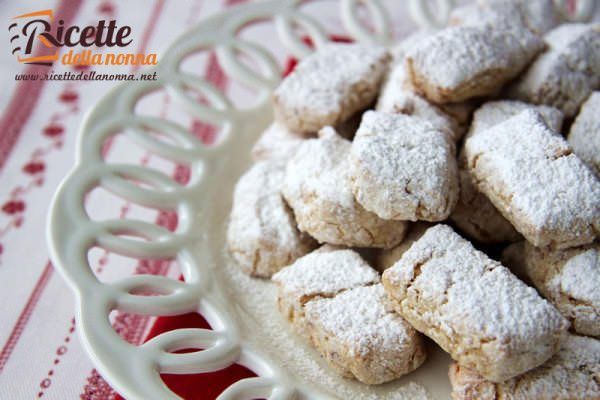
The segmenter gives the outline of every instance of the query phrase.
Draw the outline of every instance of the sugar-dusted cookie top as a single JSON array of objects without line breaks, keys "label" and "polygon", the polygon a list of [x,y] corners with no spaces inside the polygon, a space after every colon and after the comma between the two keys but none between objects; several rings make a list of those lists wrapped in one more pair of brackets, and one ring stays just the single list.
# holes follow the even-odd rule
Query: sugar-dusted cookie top
[{"label": "sugar-dusted cookie top", "polygon": [[526,400],[584,400],[600,398],[600,384],[597,379],[600,372],[600,340],[573,335],[569,335],[562,341],[560,351],[544,365],[502,383],[494,383],[486,380],[474,371],[454,363],[450,366],[449,375],[452,388],[452,400],[495,400],[499,398]]},{"label": "sugar-dusted cookie top", "polygon": [[340,293],[332,298],[320,298],[306,303],[306,318],[312,342],[325,359],[344,376],[351,377],[368,384],[378,384],[393,380],[412,371],[420,366],[426,358],[425,350],[422,339],[418,332],[413,328],[388,305],[388,301],[381,284],[359,287]]},{"label": "sugar-dusted cookie top", "polygon": [[311,302],[306,305],[306,316],[308,320],[317,320],[324,330],[348,346],[351,352],[359,356],[364,356],[370,352],[382,352],[397,351],[398,348],[407,347],[412,342],[409,337],[417,335],[414,329],[387,304],[387,300],[382,284],[357,288],[340,294],[331,299]]},{"label": "sugar-dusted cookie top", "polygon": [[556,351],[558,342],[569,324],[554,307],[512,274],[508,269],[476,249],[446,225],[436,225],[430,229],[406,251],[398,262],[383,273],[383,282],[387,293],[393,300],[399,313],[420,331],[431,337],[457,361],[474,369],[489,379],[499,381],[511,378],[546,361]]},{"label": "sugar-dusted cookie top", "polygon": [[356,251],[345,249],[326,249],[326,251],[317,250],[298,259],[294,263],[278,272],[271,279],[280,286],[284,296],[290,296],[303,303],[312,298],[318,296],[330,297],[341,291],[360,286],[372,284],[379,282],[379,274],[365,262]]},{"label": "sugar-dusted cookie top", "polygon": [[430,122],[434,127],[447,133],[450,138],[455,141],[459,140],[465,131],[465,126],[437,105],[431,103],[426,99],[418,94],[412,89],[406,69],[406,66],[402,60],[396,64],[391,68],[386,80],[383,85],[381,92],[376,105],[376,110],[383,112],[404,114],[423,118]]},{"label": "sugar-dusted cookie top", "polygon": [[568,141],[574,151],[596,174],[600,179],[600,90],[592,93],[582,106],[580,111],[571,127],[569,132]]},{"label": "sugar-dusted cookie top", "polygon": [[283,193],[285,198],[294,211],[299,229],[308,233],[322,243],[361,247],[391,247],[400,242],[404,236],[406,228],[406,222],[383,220],[375,214],[364,209],[354,198],[350,182],[349,168],[349,158],[351,143],[337,135],[333,128],[327,127],[320,131],[320,138],[306,140],[287,164]]},{"label": "sugar-dusted cookie top", "polygon": [[458,198],[458,180],[454,146],[445,133],[437,129],[424,119],[405,115],[368,111],[363,115],[363,119],[352,144],[350,170],[353,192],[358,202],[365,208],[386,219],[439,221],[448,217]]},{"label": "sugar-dusted cookie top", "polygon": [[530,65],[526,71],[510,88],[509,94],[523,100],[533,103],[551,105],[561,110],[568,117],[574,116],[582,102],[587,98],[590,93],[600,87],[600,24],[588,24],[575,23],[561,25],[546,34],[544,38],[548,48]]},{"label": "sugar-dusted cookie top", "polygon": [[375,99],[386,70],[390,57],[384,48],[372,45],[348,44],[330,44],[324,46],[298,64],[292,73],[284,79],[274,93],[273,99],[276,119],[293,131],[304,132],[315,132],[327,125],[334,126],[344,121],[356,112],[366,107]]},{"label": "sugar-dusted cookie top", "polygon": [[281,189],[284,177],[284,165],[277,161],[263,161],[255,164],[239,180],[234,190],[233,205],[227,233],[228,246],[234,258],[245,271],[251,275],[263,277],[269,277],[283,267],[291,263],[297,258],[311,251],[317,245],[313,240],[300,232],[296,226],[296,222],[291,211],[285,203],[281,195]]},{"label": "sugar-dusted cookie top", "polygon": [[560,132],[562,127],[564,116],[562,112],[556,108],[550,106],[540,105],[536,105],[516,100],[498,100],[496,101],[490,101],[485,103],[474,112],[472,122],[466,137],[484,131],[489,128],[503,122],[525,110],[530,109],[538,111],[550,129],[556,132]]},{"label": "sugar-dusted cookie top", "polygon": [[531,110],[526,110],[502,123],[469,138],[464,145],[469,167],[477,186],[528,241],[537,246],[571,247],[592,242],[600,230],[600,183],[592,173],[572,151],[565,140],[558,134],[550,130],[539,113]]},{"label": "sugar-dusted cookie top", "polygon": [[418,46],[409,50],[407,54],[407,63],[412,82],[429,100],[440,103],[455,102],[478,96],[489,95],[501,88],[507,81],[515,77],[543,48],[543,41],[527,29],[498,29],[488,26],[462,26],[447,28],[421,41]]},{"label": "sugar-dusted cookie top", "polygon": [[557,250],[539,249],[527,244],[524,249],[524,263],[528,274],[537,289],[550,301],[572,322],[573,329],[580,334],[600,337],[600,244],[595,244],[564,250]]}]

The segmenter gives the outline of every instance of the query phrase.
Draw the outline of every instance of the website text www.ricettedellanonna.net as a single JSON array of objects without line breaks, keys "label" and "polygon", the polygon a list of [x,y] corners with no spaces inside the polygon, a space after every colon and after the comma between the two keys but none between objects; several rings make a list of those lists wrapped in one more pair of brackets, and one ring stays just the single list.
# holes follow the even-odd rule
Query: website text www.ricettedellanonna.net
[{"label": "website text www.ricettedellanonna.net", "polygon": [[40,80],[55,81],[155,81],[158,79],[157,72],[145,73],[140,73],[136,74],[132,73],[101,73],[91,70],[93,71],[88,71],[72,72],[68,71],[62,72],[52,72],[42,73],[38,72],[34,73],[19,73],[15,75],[15,80],[32,81]]}]

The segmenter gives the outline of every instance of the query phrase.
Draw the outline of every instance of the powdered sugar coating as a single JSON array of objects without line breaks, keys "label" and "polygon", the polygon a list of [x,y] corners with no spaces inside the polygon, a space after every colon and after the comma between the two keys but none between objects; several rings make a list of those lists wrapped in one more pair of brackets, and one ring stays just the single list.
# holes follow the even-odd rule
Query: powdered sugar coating
[{"label": "powdered sugar coating", "polygon": [[440,108],[414,92],[411,87],[405,64],[401,61],[392,67],[388,76],[383,86],[375,109],[380,112],[399,113],[419,117],[424,119],[431,123],[434,127],[445,132],[452,140],[456,141],[460,139],[465,130],[464,125],[459,124],[457,120],[447,114]]},{"label": "powdered sugar coating", "polygon": [[284,296],[290,296],[299,302],[303,302],[313,297],[318,296],[330,297],[341,291],[360,286],[379,282],[379,274],[367,264],[355,251],[347,249],[343,250],[329,249],[323,251],[319,249],[296,260],[293,264],[284,268],[273,276],[272,280],[278,284]]},{"label": "powdered sugar coating", "polygon": [[300,258],[274,275],[272,279],[278,286],[277,304],[280,312],[292,325],[295,330],[299,335],[309,339],[305,317],[304,305],[312,299],[322,297],[333,297],[338,293],[359,286],[379,283],[379,275],[355,251],[342,249],[329,245],[324,245],[311,253]]},{"label": "powdered sugar coating", "polygon": [[527,272],[534,284],[541,293],[559,309],[563,315],[571,321],[573,329],[578,333],[593,336],[600,337],[600,244],[595,244],[588,246],[565,250],[546,250],[538,249],[530,245],[525,245],[524,259]]},{"label": "powdered sugar coating", "polygon": [[283,125],[277,122],[273,122],[262,134],[252,148],[252,156],[254,160],[277,159],[287,160],[294,154],[298,147],[306,138],[306,136],[292,132]]},{"label": "powdered sugar coating", "polygon": [[289,264],[299,257],[311,251],[315,246],[314,241],[304,235],[297,229],[294,217],[281,196],[281,189],[284,177],[284,165],[278,162],[264,161],[256,164],[241,177],[234,190],[233,205],[227,233],[228,246],[235,259],[247,274],[262,277],[269,277],[284,266]]},{"label": "powdered sugar coating", "polygon": [[379,384],[399,377],[417,368],[425,359],[425,352],[420,335],[401,317],[387,305],[387,298],[381,284],[371,286],[354,288],[338,295],[331,299],[318,299],[306,303],[306,317],[309,322],[309,329],[312,339],[324,357],[338,368],[345,370],[360,381],[371,384]]},{"label": "powdered sugar coating", "polygon": [[526,110],[534,110],[540,113],[544,121],[550,129],[556,132],[561,132],[564,115],[561,111],[554,107],[543,105],[536,105],[516,100],[499,100],[485,103],[474,112],[471,125],[465,139],[479,132],[482,132]]},{"label": "powdered sugar coating", "polygon": [[582,102],[587,98],[592,91],[600,87],[600,24],[563,24],[546,34],[544,38],[548,49],[536,59],[523,75],[514,83],[509,91],[511,95],[531,103],[551,105],[561,110],[568,117],[574,116]]},{"label": "powdered sugar coating", "polygon": [[568,142],[572,146],[573,150],[596,174],[600,179],[600,92],[597,91],[592,93],[582,106],[580,111],[571,127],[568,138]]},{"label": "powdered sugar coating", "polygon": [[283,80],[279,87],[275,90],[273,99],[276,118],[294,132],[315,132],[327,125],[334,126],[344,121],[356,112],[366,107],[375,99],[387,68],[390,56],[384,48],[354,44],[330,44],[323,47],[299,63],[291,74]]},{"label": "powdered sugar coating", "polygon": [[[460,229],[470,237],[483,243],[494,243],[519,240],[520,236],[511,224],[495,207],[485,195],[479,192],[467,167],[467,162],[465,153],[463,148],[459,155],[460,196],[456,206],[450,218]],[[466,135],[465,140],[474,135],[500,123],[528,109],[533,109],[539,112],[549,127],[556,132],[560,132],[563,120],[563,113],[556,108],[542,105],[538,106],[519,101],[500,100],[486,102],[474,112],[470,128]]]},{"label": "powdered sugar coating", "polygon": [[560,17],[553,0],[480,0],[480,1],[460,6],[454,9],[451,13],[449,19],[449,25],[459,25],[474,26],[487,25],[505,29],[511,29],[518,25],[529,29],[535,33],[542,34],[556,26],[560,21]]},{"label": "powdered sugar coating", "polygon": [[412,81],[416,88],[430,100],[438,103],[457,102],[473,97],[492,94],[510,79],[516,76],[543,47],[543,41],[527,29],[516,29],[506,30],[485,26],[463,26],[447,28],[421,42],[420,46],[410,50],[407,55],[407,66]]},{"label": "powdered sugar coating", "polygon": [[357,201],[366,209],[385,219],[439,221],[448,217],[458,198],[458,183],[454,144],[450,142],[445,134],[423,119],[404,115],[368,111],[364,115],[352,145],[350,160],[350,171],[353,192]]},{"label": "powdered sugar coating", "polygon": [[403,240],[407,222],[383,220],[375,214],[364,209],[354,198],[351,188],[349,170],[349,156],[351,144],[342,138],[330,127],[321,130],[319,139],[310,139],[304,142],[288,163],[283,188],[283,194],[295,213],[299,229],[310,234],[320,242],[359,247],[391,247]]},{"label": "powdered sugar coating", "polygon": [[479,190],[487,196],[497,208],[528,241],[538,247],[551,246],[558,248],[572,247],[592,242],[600,230],[600,183],[578,157],[571,153],[571,149],[562,137],[548,129],[540,114],[531,110],[526,111],[466,140],[465,149],[469,169]]},{"label": "powdered sugar coating", "polygon": [[600,383],[598,379],[600,372],[600,341],[593,339],[569,334],[562,342],[559,352],[547,362],[541,366],[522,375],[502,383],[495,383],[487,381],[476,373],[455,363],[450,366],[449,375],[452,386],[452,400],[494,400],[498,399],[529,400],[587,400],[600,398]]},{"label": "powdered sugar coating", "polygon": [[536,291],[523,283],[506,268],[479,251],[445,225],[438,225],[429,229],[402,257],[397,263],[383,273],[383,282],[387,294],[393,299],[395,308],[413,327],[429,336],[462,365],[472,368],[491,381],[502,381],[522,373],[543,363],[558,350],[559,342],[569,324],[552,305],[538,295]]}]

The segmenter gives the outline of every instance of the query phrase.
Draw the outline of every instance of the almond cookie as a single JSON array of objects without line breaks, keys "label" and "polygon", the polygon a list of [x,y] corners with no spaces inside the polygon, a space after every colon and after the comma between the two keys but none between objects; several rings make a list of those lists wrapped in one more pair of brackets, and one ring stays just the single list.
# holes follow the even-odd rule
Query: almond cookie
[{"label": "almond cookie", "polygon": [[600,244],[596,244],[564,250],[556,250],[538,249],[526,243],[524,254],[524,259],[527,272],[538,291],[553,304],[569,320],[574,331],[580,334],[600,337]]},{"label": "almond cookie", "polygon": [[498,382],[514,377],[545,362],[558,350],[560,341],[569,325],[567,320],[548,302],[539,296],[537,292],[523,283],[506,268],[475,248],[446,225],[438,225],[429,229],[402,257],[395,265],[383,272],[383,284],[396,309],[414,328],[430,337],[459,363],[476,371],[487,379]]},{"label": "almond cookie", "polygon": [[449,19],[449,25],[453,26],[457,25],[474,26],[486,25],[511,29],[518,25],[526,28],[537,34],[543,34],[556,26],[561,20],[560,14],[554,4],[553,0],[479,0],[479,1],[461,6],[454,9],[451,13]]},{"label": "almond cookie", "polygon": [[350,173],[353,193],[357,201],[366,209],[373,212],[382,218],[390,220],[413,220],[438,221],[446,219],[456,203],[458,196],[458,179],[454,145],[442,131],[436,129],[426,120],[401,114],[393,114],[369,111],[363,114],[363,118],[352,145],[350,160]]},{"label": "almond cookie", "polygon": [[445,29],[421,42],[419,46],[409,50],[407,54],[407,66],[413,85],[430,100],[437,103],[459,102],[473,97],[494,94],[508,81],[518,75],[521,71],[544,47],[542,40],[527,29],[497,29],[487,26],[459,26]]},{"label": "almond cookie", "polygon": [[464,145],[468,168],[478,189],[488,197],[496,207],[529,242],[539,247],[550,246],[557,248],[566,248],[593,242],[600,229],[600,183],[593,174],[571,150],[566,141],[559,135],[550,130],[539,113],[531,110],[526,110],[502,123],[469,138]]},{"label": "almond cookie", "polygon": [[[459,158],[460,196],[456,206],[450,218],[462,232],[471,238],[483,243],[494,243],[509,242],[519,240],[521,236],[493,205],[486,196],[479,192],[474,183],[470,173],[467,168],[465,152],[461,151]],[[475,111],[471,125],[465,139],[496,125],[527,109],[533,109],[538,110],[551,129],[558,132],[562,128],[563,114],[557,108],[546,106],[537,106],[519,101],[502,100],[487,102]]]},{"label": "almond cookie", "polygon": [[390,57],[385,49],[374,46],[365,46],[357,44],[329,44],[300,62],[291,74],[283,80],[274,93],[273,100],[276,119],[293,131],[302,132],[316,132],[324,126],[334,126],[348,119],[356,112],[365,108],[375,100],[381,83],[384,77]]},{"label": "almond cookie", "polygon": [[351,377],[368,384],[380,384],[400,377],[418,368],[426,358],[425,348],[420,334],[415,330],[389,306],[387,298],[381,284],[355,288],[337,295],[333,298],[324,298],[313,300],[306,304],[305,310],[309,333],[316,348],[332,367],[345,377]]},{"label": "almond cookie", "polygon": [[438,106],[434,105],[418,94],[411,90],[406,68],[402,61],[393,66],[384,84],[376,106],[376,110],[382,112],[404,114],[423,118],[432,124],[435,128],[445,132],[453,141],[457,141],[461,138],[465,131],[466,126],[460,123],[454,118],[446,113]]},{"label": "almond cookie", "polygon": [[543,38],[549,48],[532,63],[524,74],[509,89],[509,95],[532,103],[550,105],[562,110],[566,117],[573,117],[582,103],[592,91],[600,88],[600,24],[595,24],[564,24],[547,33]]},{"label": "almond cookie", "polygon": [[572,146],[573,150],[595,173],[600,178],[600,92],[597,91],[592,93],[582,106],[580,111],[571,127],[568,138],[568,142]]},{"label": "almond cookie", "polygon": [[299,231],[291,211],[284,201],[281,195],[281,189],[284,178],[284,167],[282,163],[271,161],[258,162],[240,178],[234,190],[233,203],[227,234],[228,247],[233,257],[244,271],[250,275],[260,277],[269,277],[283,267],[293,262],[316,247],[314,240]]},{"label": "almond cookie", "polygon": [[252,156],[255,161],[267,159],[278,159],[287,160],[294,154],[298,147],[308,136],[292,132],[283,125],[275,121],[264,131],[252,148]]},{"label": "almond cookie", "polygon": [[430,223],[420,221],[413,224],[409,227],[408,233],[402,242],[394,248],[381,250],[377,256],[374,264],[376,269],[380,272],[382,272],[397,262],[402,256],[412,245],[415,242],[433,225]]},{"label": "almond cookie", "polygon": [[485,103],[476,110],[473,114],[471,125],[465,139],[479,132],[482,132],[526,110],[534,110],[540,113],[545,122],[551,130],[557,132],[561,131],[564,118],[564,114],[561,111],[554,107],[543,105],[536,105],[516,100],[499,100]]},{"label": "almond cookie", "polygon": [[306,322],[304,318],[304,307],[306,303],[313,299],[321,297],[332,297],[342,291],[360,286],[374,284],[379,282],[379,274],[367,264],[356,252],[346,249],[341,249],[326,245],[298,259],[292,264],[284,268],[273,276],[272,280],[278,285],[278,307],[280,311],[292,324],[296,331],[302,335],[306,336]]},{"label": "almond cookie", "polygon": [[452,387],[452,400],[496,400],[500,399],[515,400],[585,400],[600,399],[600,383],[597,378],[600,374],[600,341],[590,338],[569,335],[562,341],[560,351],[543,365],[521,375],[501,383],[496,383],[486,380],[474,371],[454,363],[450,366],[449,376]]},{"label": "almond cookie", "polygon": [[300,230],[308,233],[320,242],[355,247],[392,247],[399,243],[404,237],[407,223],[403,221],[389,221],[381,219],[375,214],[364,209],[354,198],[351,187],[349,171],[350,167],[349,158],[351,143],[337,135],[333,128],[327,127],[320,131],[319,139],[310,139],[304,142],[288,163],[283,188],[283,195],[293,210]]}]

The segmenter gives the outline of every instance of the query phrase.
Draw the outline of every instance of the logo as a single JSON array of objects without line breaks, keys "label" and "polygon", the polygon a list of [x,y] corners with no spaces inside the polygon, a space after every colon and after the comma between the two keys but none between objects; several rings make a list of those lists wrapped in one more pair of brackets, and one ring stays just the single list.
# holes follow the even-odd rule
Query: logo
[{"label": "logo", "polygon": [[[115,20],[99,20],[96,25],[92,25],[81,27],[77,25],[66,26],[63,20],[54,21],[54,12],[50,9],[23,14],[12,18],[8,28],[12,53],[19,63],[51,66],[56,62],[68,65],[153,65],[157,63],[156,53],[142,54],[135,54],[119,50],[127,48],[133,41],[131,26],[125,25],[119,26]],[[61,47],[70,49],[60,57]],[[103,48],[109,49],[104,53]]]}]

